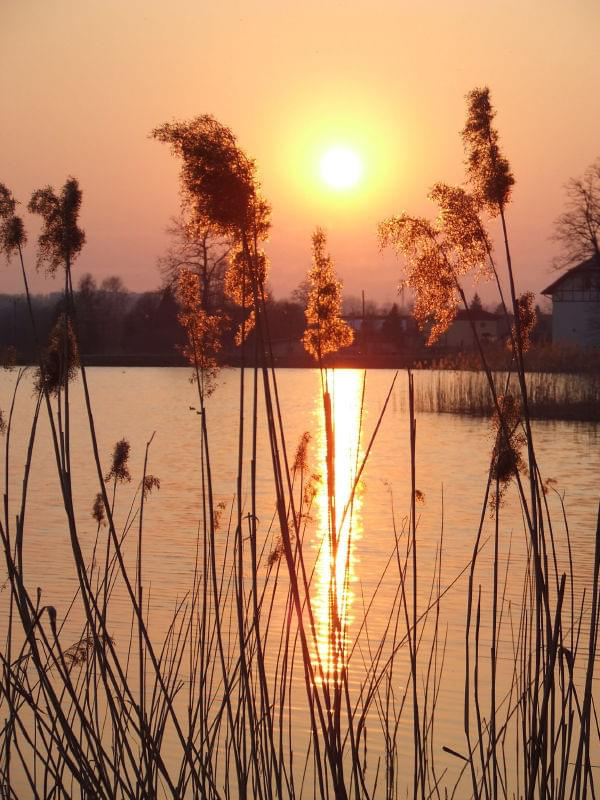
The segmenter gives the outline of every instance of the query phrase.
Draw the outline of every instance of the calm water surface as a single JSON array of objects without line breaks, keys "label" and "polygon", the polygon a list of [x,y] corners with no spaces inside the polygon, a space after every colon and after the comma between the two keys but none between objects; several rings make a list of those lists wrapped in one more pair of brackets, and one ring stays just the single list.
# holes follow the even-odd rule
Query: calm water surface
[{"label": "calm water surface", "polygon": [[[155,432],[149,454],[148,472],[160,478],[160,491],[152,495],[145,508],[144,543],[144,582],[150,594],[152,630],[159,640],[177,600],[190,591],[201,508],[200,438],[195,391],[186,368],[99,368],[88,370],[100,451],[107,472],[114,442],[125,437],[131,444],[132,482],[117,488],[116,520],[124,526],[142,472],[145,444]],[[447,415],[417,414],[417,485],[424,498],[418,509],[419,613],[427,609],[440,541],[442,563],[440,588],[450,587],[441,606],[440,627],[446,647],[437,721],[436,743],[463,750],[464,621],[466,604],[466,578],[462,574],[470,559],[481,515],[493,437],[489,420]],[[348,586],[338,599],[339,611],[346,623],[348,648],[359,638],[351,660],[351,680],[358,684],[365,650],[382,636],[398,586],[398,568],[387,566],[398,536],[405,551],[410,479],[406,375],[399,374],[341,535],[339,585],[343,584],[343,564],[348,558]],[[594,550],[595,517],[599,498],[600,455],[597,427],[582,424],[539,422],[534,424],[537,457],[542,476],[556,480],[554,487],[564,500],[575,561],[576,607],[590,581]],[[26,579],[32,593],[41,586],[44,600],[64,615],[77,586],[45,417],[42,413],[33,462],[25,546]],[[332,379],[336,448],[337,512],[345,506],[356,472],[381,413],[395,373],[338,370]],[[290,460],[303,433],[309,431],[308,474],[325,475],[325,453],[319,373],[311,370],[282,370],[277,375]],[[239,371],[225,370],[207,407],[215,492],[227,519],[235,493],[237,467]],[[96,538],[96,525],[90,514],[97,486],[80,383],[73,387],[72,467],[75,499],[83,545],[89,558]],[[501,513],[500,537],[506,616],[500,655],[510,667],[509,626],[510,611],[520,603],[525,568],[526,540],[516,492],[510,489]],[[327,517],[325,482],[319,481],[305,540],[315,564],[314,597],[320,640],[326,640],[329,556],[323,535]],[[14,518],[34,400],[30,378],[25,377],[18,394],[11,443],[10,496]],[[265,557],[275,542],[273,487],[267,438],[262,420],[258,435],[258,519]],[[485,608],[490,599],[493,521],[486,512],[482,551],[475,578]],[[547,498],[553,516],[559,563],[566,565],[565,525],[557,492],[550,491]],[[126,646],[130,612],[113,608],[112,624],[117,646]],[[14,373],[0,375],[0,408],[9,408]],[[83,621],[70,616],[65,625],[65,640],[77,641]],[[300,691],[296,724],[307,731]],[[398,691],[402,690],[409,673],[398,670]],[[361,623],[374,595],[366,632]],[[427,382],[429,373],[417,373],[416,381]],[[277,653],[267,652],[267,661],[272,665]],[[407,654],[401,654],[401,666],[408,668]],[[410,729],[410,713],[403,722]]]}]

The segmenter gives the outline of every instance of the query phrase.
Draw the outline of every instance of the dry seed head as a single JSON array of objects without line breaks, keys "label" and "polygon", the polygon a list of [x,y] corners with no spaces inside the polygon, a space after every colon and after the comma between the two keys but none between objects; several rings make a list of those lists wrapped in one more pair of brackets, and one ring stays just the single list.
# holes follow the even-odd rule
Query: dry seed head
[{"label": "dry seed head", "polygon": [[489,277],[489,270],[487,266],[487,260],[492,248],[490,240],[478,214],[478,208],[475,199],[462,188],[450,186],[442,183],[436,183],[428,196],[440,209],[436,224],[439,231],[443,234],[447,248],[452,251],[455,274],[462,275],[474,269],[479,276]]},{"label": "dry seed head", "polygon": [[37,391],[46,391],[53,396],[57,396],[64,384],[72,381],[76,377],[79,364],[79,353],[76,339],[71,321],[65,313],[60,313],[51,332],[48,345],[42,354],[43,362],[43,368],[37,368],[35,375],[35,384]]},{"label": "dry seed head", "polygon": [[15,215],[16,202],[12,194],[4,184],[0,184],[0,251],[5,255],[8,260],[26,243],[26,236],[24,226],[21,218]]},{"label": "dry seed head", "polygon": [[93,504],[92,511],[92,516],[96,521],[98,525],[103,524],[105,519],[105,509],[103,497],[101,493],[97,493]]},{"label": "dry seed head", "polygon": [[[524,353],[529,349],[531,334],[537,323],[537,316],[534,304],[534,294],[531,292],[526,292],[517,298],[517,310],[519,321],[519,325],[521,336],[521,345]],[[513,337],[516,341],[516,326],[513,324],[512,328],[513,332]]]},{"label": "dry seed head", "polygon": [[269,228],[270,209],[259,193],[259,185],[255,163],[243,152],[231,130],[209,115],[203,115],[186,122],[167,123],[155,129],[151,135],[158,140],[169,144],[173,153],[180,158],[182,163],[180,175],[184,205],[190,209],[194,218],[207,222],[217,235],[237,237],[243,231],[254,230],[260,239],[265,239]]},{"label": "dry seed head", "polygon": [[111,469],[105,477],[106,482],[113,478],[120,483],[132,481],[128,466],[128,462],[130,453],[130,444],[127,440],[123,439],[118,441],[115,445],[113,452]]},{"label": "dry seed head", "polygon": [[428,197],[439,205],[440,211],[435,224],[424,218],[404,214],[384,220],[378,227],[380,247],[392,247],[406,262],[406,277],[399,286],[411,288],[415,295],[414,315],[421,330],[432,324],[427,344],[432,344],[445,332],[456,317],[460,300],[459,277],[473,271],[477,277],[489,277],[490,271],[488,266],[491,244],[477,212],[478,208],[474,198],[461,188],[438,183],[433,188]]},{"label": "dry seed head", "polygon": [[145,500],[153,489],[160,490],[160,480],[157,476],[151,475],[146,475],[143,480],[143,496]]},{"label": "dry seed head", "polygon": [[226,503],[223,501],[219,501],[216,505],[213,511],[213,524],[215,531],[220,528],[222,516],[226,508]]},{"label": "dry seed head", "polygon": [[[94,649],[95,640],[93,635],[84,637],[64,651],[64,658],[66,663],[69,668],[85,664],[90,657]],[[114,645],[114,641],[112,637],[100,635],[101,641],[109,642]]]},{"label": "dry seed head", "polygon": [[461,133],[466,157],[466,167],[473,194],[478,204],[493,216],[497,216],[509,200],[511,189],[515,182],[508,161],[500,152],[498,132],[492,125],[495,112],[491,103],[489,89],[484,87],[472,90],[467,96],[467,118],[465,126]]},{"label": "dry seed head", "polygon": [[312,435],[306,430],[301,437],[297,448],[292,469],[293,474],[294,472],[306,470],[308,466],[307,457],[307,449]]},{"label": "dry seed head", "polygon": [[43,220],[43,227],[38,239],[38,256],[37,263],[38,269],[45,265],[46,274],[54,275],[59,267],[72,263],[81,250],[85,242],[85,235],[78,225],[78,218],[82,200],[82,193],[77,180],[69,177],[62,188],[60,194],[56,194],[52,187],[48,186],[33,193],[27,209],[32,213],[39,214]]},{"label": "dry seed head", "polygon": [[10,217],[14,214],[16,206],[16,202],[12,193],[5,185],[0,183],[0,219],[6,219]]},{"label": "dry seed head", "polygon": [[427,219],[402,214],[386,220],[379,225],[378,232],[381,247],[391,246],[397,253],[405,259],[407,276],[400,284],[412,289],[415,294],[414,316],[422,331],[430,321],[432,324],[427,344],[433,344],[450,325],[456,316],[460,297],[458,292],[456,279],[442,235]]},{"label": "dry seed head", "polygon": [[305,312],[307,327],[302,339],[305,350],[319,362],[328,354],[336,352],[342,348],[350,346],[354,339],[354,333],[351,327],[341,319],[341,283],[336,277],[332,259],[326,252],[326,233],[318,227],[312,237],[313,247],[313,262],[309,275],[310,289],[307,306]]},{"label": "dry seed head", "polygon": [[525,464],[521,451],[526,444],[526,439],[520,427],[521,412],[519,400],[510,394],[499,397],[500,417],[496,411],[493,417],[493,423],[495,431],[495,439],[492,457],[492,478],[500,483],[501,495],[512,478],[525,470]]},{"label": "dry seed head", "polygon": [[[209,315],[201,305],[201,294],[200,277],[197,273],[187,269],[180,269],[177,285],[177,295],[181,308],[178,314],[178,321],[186,333],[187,343],[180,349],[190,364],[201,371],[202,393],[208,396],[215,388],[218,369],[216,354],[221,348],[221,338],[225,320],[223,316]],[[196,381],[195,372],[191,380]]]},{"label": "dry seed head", "polygon": [[318,473],[312,473],[304,488],[303,497],[303,504],[309,508],[318,492],[318,487],[322,480],[322,476]]},{"label": "dry seed head", "polygon": [[276,543],[273,549],[269,554],[267,558],[267,565],[269,569],[272,569],[281,559],[284,553],[283,543],[280,537]]}]

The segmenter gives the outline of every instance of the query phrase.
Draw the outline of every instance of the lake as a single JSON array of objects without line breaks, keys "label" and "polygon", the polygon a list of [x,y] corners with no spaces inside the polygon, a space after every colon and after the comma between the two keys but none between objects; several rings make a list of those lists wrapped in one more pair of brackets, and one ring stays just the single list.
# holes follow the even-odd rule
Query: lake
[{"label": "lake", "polygon": [[[413,615],[413,553],[410,547],[411,476],[407,376],[387,371],[337,370],[329,375],[335,443],[335,508],[339,524],[335,568],[329,547],[326,442],[319,371],[288,369],[276,373],[289,463],[306,431],[309,435],[304,469],[295,476],[294,497],[312,486],[302,524],[302,545],[314,614],[315,635],[310,640],[311,658],[326,671],[347,670],[349,693],[359,709],[363,688],[393,655],[394,667],[381,678],[368,711],[369,737],[361,752],[370,764],[370,796],[388,797],[383,776],[386,760],[385,707],[397,722],[392,783],[399,797],[411,789],[413,770],[413,724],[410,683],[411,659],[405,636]],[[494,433],[489,419],[416,411],[417,565],[418,670],[420,710],[436,710],[427,745],[437,764],[439,787],[456,788],[456,797],[466,797],[472,788],[462,760],[442,747],[464,754],[465,628],[469,569],[481,519],[483,525],[473,579],[475,605],[479,602],[478,646],[483,658],[479,677],[483,718],[488,718],[490,677],[486,662],[490,648],[496,521],[488,506],[482,513]],[[142,582],[152,641],[164,641],[177,603],[188,602],[198,581],[203,512],[202,445],[197,393],[186,368],[96,368],[87,370],[102,468],[108,474],[114,444],[124,438],[131,444],[131,481],[116,486],[115,529],[127,533],[122,551],[133,576],[135,572],[138,525],[136,491],[143,472],[146,443],[150,440],[147,471],[161,481],[144,502]],[[233,541],[236,518],[239,426],[239,369],[222,370],[216,389],[206,404],[213,491],[220,515],[216,546],[221,565],[223,614],[228,620],[226,648],[236,649],[234,583],[239,580],[250,608],[252,589],[249,539],[255,523],[258,565],[257,591],[266,598],[261,618],[269,623],[263,644],[268,686],[276,687],[282,670],[283,631],[290,629],[285,558],[281,557],[280,527],[276,515],[273,472],[260,383],[254,509],[250,490],[252,431],[252,373],[247,371],[241,514],[246,529],[243,562],[237,564]],[[599,427],[588,423],[533,422],[537,464],[543,481],[551,479],[546,496],[556,551],[547,553],[550,573],[568,571],[567,519],[573,564],[573,582],[567,582],[563,611],[573,635],[581,612],[581,650],[589,627],[600,470]],[[24,539],[24,577],[31,597],[41,588],[41,603],[56,607],[64,650],[80,640],[85,622],[79,603],[65,616],[77,591],[77,580],[46,415],[42,408],[33,457]],[[497,704],[509,703],[520,620],[530,574],[529,540],[516,487],[511,484],[499,512],[498,539]],[[87,563],[102,563],[108,529],[97,526],[91,512],[98,487],[80,378],[71,386],[71,473],[79,540]],[[297,666],[286,682],[290,696],[280,720],[287,747],[297,749],[295,794],[312,797],[316,779],[307,753],[311,728],[302,669]],[[35,396],[29,373],[19,386],[12,428],[8,519],[16,517]],[[127,660],[132,624],[131,605],[121,582],[117,579],[106,622],[120,658]],[[344,664],[332,664],[329,634],[332,612],[340,619]],[[0,375],[0,408],[8,411],[16,372]],[[215,773],[222,785],[233,780],[232,755],[222,757]],[[166,765],[178,764],[178,742],[163,742]],[[3,590],[0,635],[6,639],[9,591]],[[415,373],[415,382],[424,387],[434,376],[425,371]],[[28,796],[24,777],[20,776],[17,796]],[[519,780],[516,765],[505,768],[511,781]],[[334,613],[331,599],[332,569],[336,568]],[[369,449],[369,456],[352,492],[361,462]],[[215,695],[224,693],[215,672]],[[184,662],[180,675],[191,675]],[[257,656],[248,643],[250,661]]]}]

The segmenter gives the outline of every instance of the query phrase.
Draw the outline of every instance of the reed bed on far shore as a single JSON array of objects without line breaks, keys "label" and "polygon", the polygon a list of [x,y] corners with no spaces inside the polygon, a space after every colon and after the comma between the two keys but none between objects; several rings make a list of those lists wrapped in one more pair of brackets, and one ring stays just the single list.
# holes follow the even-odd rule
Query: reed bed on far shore
[{"label": "reed bed on far shore", "polygon": [[[523,366],[526,372],[537,372],[561,374],[583,374],[600,375],[600,347],[582,347],[575,344],[556,342],[531,342],[529,347],[523,354]],[[444,370],[479,371],[483,368],[481,353],[474,349],[446,355],[435,360],[432,365],[434,369]],[[512,359],[510,349],[503,340],[491,343],[483,342],[481,344],[486,363],[491,370],[498,372],[508,371],[511,367]]]},{"label": "reed bed on far shore", "polygon": [[[525,375],[528,390],[529,410],[531,418],[536,419],[600,422],[600,374],[563,374],[530,372]],[[415,373],[415,399],[416,409],[421,412],[462,414],[476,416],[492,416],[496,409],[486,374],[481,371],[435,370]],[[499,385],[508,379],[507,373],[494,373],[496,381]],[[517,375],[509,378],[511,387],[516,391]]]}]

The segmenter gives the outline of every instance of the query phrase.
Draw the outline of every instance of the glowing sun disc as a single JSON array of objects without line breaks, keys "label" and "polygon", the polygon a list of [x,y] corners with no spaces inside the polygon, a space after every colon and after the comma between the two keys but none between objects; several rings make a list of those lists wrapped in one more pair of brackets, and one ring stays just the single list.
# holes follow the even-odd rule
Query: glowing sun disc
[{"label": "glowing sun disc", "polygon": [[327,150],[321,159],[320,166],[320,170],[321,176],[325,183],[335,189],[346,189],[355,185],[361,177],[362,171],[362,164],[358,155],[352,150],[346,147],[337,146]]}]

